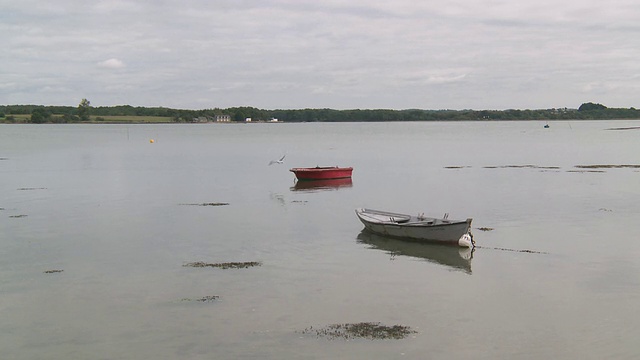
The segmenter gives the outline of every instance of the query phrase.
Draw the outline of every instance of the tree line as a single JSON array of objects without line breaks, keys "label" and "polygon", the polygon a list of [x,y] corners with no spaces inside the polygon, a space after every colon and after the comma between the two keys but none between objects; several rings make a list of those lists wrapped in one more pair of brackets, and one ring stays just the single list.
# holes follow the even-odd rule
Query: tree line
[{"label": "tree line", "polygon": [[150,116],[171,118],[173,122],[190,122],[199,117],[213,117],[217,115],[229,115],[233,121],[244,121],[247,117],[256,120],[267,120],[275,118],[283,122],[373,122],[396,121],[465,121],[488,120],[599,120],[622,119],[640,119],[640,110],[633,108],[609,108],[601,104],[593,103],[583,103],[578,109],[562,108],[531,110],[510,109],[506,110],[430,110],[412,109],[402,110],[380,109],[360,109],[344,110],[326,109],[267,110],[250,107],[219,108],[196,110],[173,109],[162,107],[135,107],[127,105],[92,107],[87,99],[83,99],[78,106],[8,105],[0,105],[0,116],[10,123],[12,115],[30,115],[30,121],[34,123],[61,123],[84,122],[90,120],[90,115],[98,119],[103,116]]}]

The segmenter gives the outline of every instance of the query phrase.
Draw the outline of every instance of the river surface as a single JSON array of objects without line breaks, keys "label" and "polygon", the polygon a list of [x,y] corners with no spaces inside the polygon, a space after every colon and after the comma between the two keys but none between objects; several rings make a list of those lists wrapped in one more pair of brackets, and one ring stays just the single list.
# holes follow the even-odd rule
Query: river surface
[{"label": "river surface", "polygon": [[[123,125],[0,125],[0,359],[8,359],[569,359],[640,359],[640,160],[640,130],[608,130],[638,125],[633,121],[554,121],[547,130],[542,122],[469,122]],[[458,219],[473,218],[473,234],[478,247],[473,252],[451,247],[408,243],[364,233],[353,211],[359,207]],[[407,326],[416,331],[403,339],[330,338],[306,329],[364,322]],[[289,167],[354,166],[352,181],[318,186],[296,183]],[[258,266],[235,269],[184,266],[199,261],[207,263],[256,262]],[[284,164],[267,165],[285,154]]]}]

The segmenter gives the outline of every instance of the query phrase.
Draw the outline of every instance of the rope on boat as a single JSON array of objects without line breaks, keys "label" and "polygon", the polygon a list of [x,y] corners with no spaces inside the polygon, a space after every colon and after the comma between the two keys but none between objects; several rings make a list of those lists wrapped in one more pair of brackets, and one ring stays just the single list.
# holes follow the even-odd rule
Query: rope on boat
[{"label": "rope on boat", "polygon": [[502,248],[494,247],[474,246],[477,248],[495,250],[507,251],[524,253],[541,254],[550,254],[547,252],[539,251],[524,249],[516,249]]}]

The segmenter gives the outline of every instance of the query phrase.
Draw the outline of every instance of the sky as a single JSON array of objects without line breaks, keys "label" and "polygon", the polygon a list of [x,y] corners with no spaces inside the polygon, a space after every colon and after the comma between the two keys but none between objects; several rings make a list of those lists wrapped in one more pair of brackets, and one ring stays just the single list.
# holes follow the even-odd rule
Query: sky
[{"label": "sky", "polygon": [[0,0],[0,105],[25,104],[77,106],[84,97],[94,106],[124,105],[195,110],[247,106],[270,110],[315,108],[348,109],[465,109],[486,110],[576,108],[587,101],[620,108],[640,107],[640,1],[634,0],[327,0],[54,0]]}]

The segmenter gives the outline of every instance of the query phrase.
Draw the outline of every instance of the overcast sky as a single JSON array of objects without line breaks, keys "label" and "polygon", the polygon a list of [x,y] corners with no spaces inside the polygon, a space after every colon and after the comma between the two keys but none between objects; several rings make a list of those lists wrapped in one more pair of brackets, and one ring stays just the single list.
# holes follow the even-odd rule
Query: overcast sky
[{"label": "overcast sky", "polygon": [[640,107],[640,0],[392,0],[113,0],[97,1],[75,0],[0,0],[0,104],[78,105],[84,97],[94,106],[123,105],[199,109],[251,106],[263,109],[331,108],[336,109],[520,109],[577,108],[582,102],[596,102],[611,107]]}]

